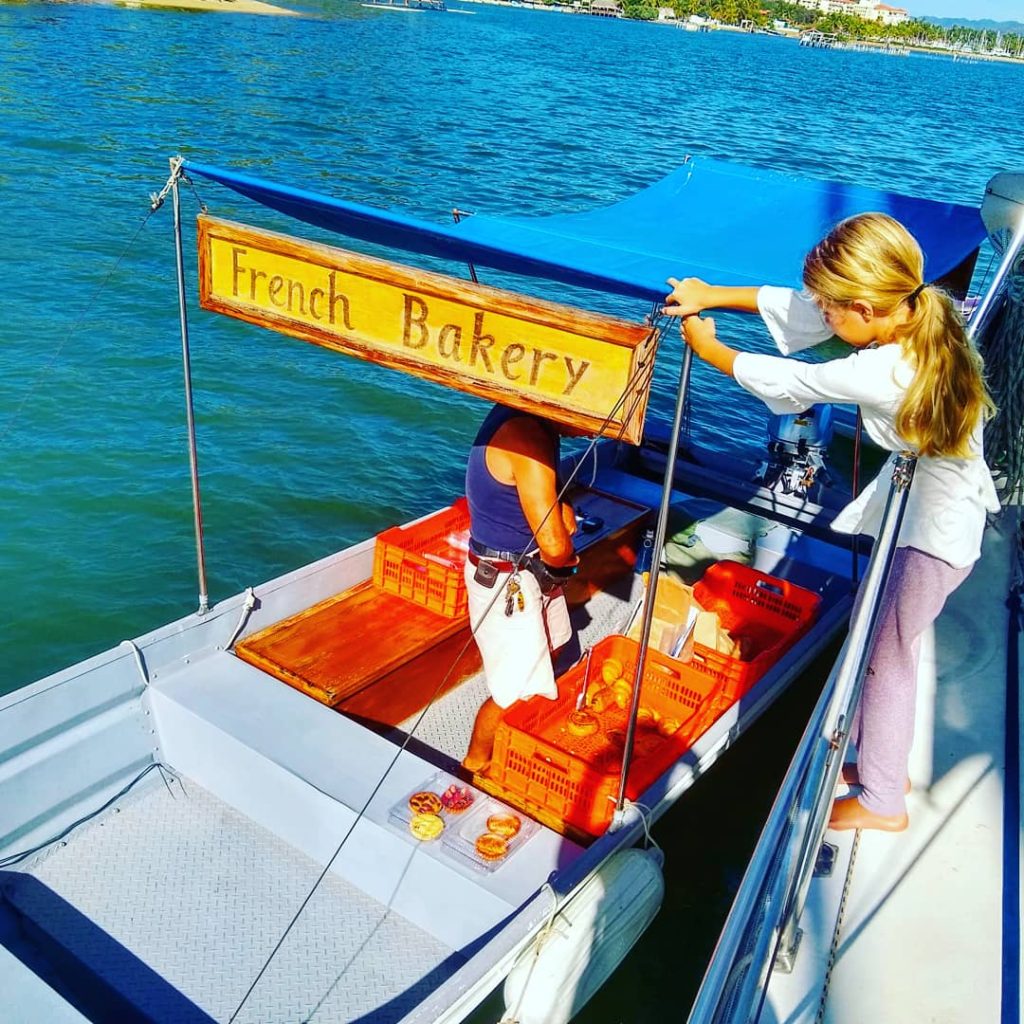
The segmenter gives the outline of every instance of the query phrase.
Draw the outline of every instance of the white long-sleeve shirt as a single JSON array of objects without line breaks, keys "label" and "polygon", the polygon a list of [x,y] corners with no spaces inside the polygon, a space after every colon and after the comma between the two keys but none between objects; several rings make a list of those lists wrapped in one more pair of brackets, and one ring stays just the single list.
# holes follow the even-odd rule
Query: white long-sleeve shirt
[{"label": "white long-sleeve shirt", "polygon": [[[742,353],[735,359],[734,374],[738,383],[777,413],[798,413],[819,402],[850,403],[860,405],[865,430],[876,443],[893,452],[914,450],[896,431],[895,418],[915,370],[898,343],[854,351],[850,356],[821,363],[810,363],[774,356]],[[979,556],[987,512],[1000,509],[992,478],[983,457],[981,424],[970,441],[974,457],[962,458],[919,456],[898,545],[914,547],[959,568],[970,566]],[[833,335],[810,296],[787,288],[763,287],[758,292],[759,312],[781,352],[791,354],[826,340]],[[889,459],[875,479],[834,520],[831,527],[839,532],[878,535],[896,456]]]}]

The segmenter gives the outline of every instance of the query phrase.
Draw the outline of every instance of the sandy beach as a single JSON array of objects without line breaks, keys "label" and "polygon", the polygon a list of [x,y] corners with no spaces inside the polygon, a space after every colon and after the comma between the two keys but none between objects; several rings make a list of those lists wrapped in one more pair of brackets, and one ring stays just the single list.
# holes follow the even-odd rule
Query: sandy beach
[{"label": "sandy beach", "polygon": [[300,12],[258,0],[115,0],[118,6],[130,7],[165,8],[182,10],[213,11],[242,14],[299,16]]}]

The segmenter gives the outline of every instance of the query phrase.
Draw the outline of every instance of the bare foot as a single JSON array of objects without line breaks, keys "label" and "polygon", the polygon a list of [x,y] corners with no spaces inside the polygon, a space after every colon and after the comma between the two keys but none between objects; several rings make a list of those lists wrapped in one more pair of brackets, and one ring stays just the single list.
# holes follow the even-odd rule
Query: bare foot
[{"label": "bare foot", "polygon": [[472,775],[485,775],[490,766],[490,759],[486,759],[472,758],[468,756],[462,761],[462,767]]},{"label": "bare foot", "polygon": [[906,813],[894,816],[885,816],[876,814],[864,808],[856,797],[845,797],[834,801],[827,828],[838,831],[857,829],[872,829],[893,832],[902,832],[908,827],[909,819]]},{"label": "bare foot", "polygon": [[[844,784],[851,786],[860,786],[860,781],[858,768],[855,762],[847,762],[842,765],[841,774],[841,779]],[[911,781],[909,777],[905,780],[904,789],[904,793],[907,794],[911,792]]]}]

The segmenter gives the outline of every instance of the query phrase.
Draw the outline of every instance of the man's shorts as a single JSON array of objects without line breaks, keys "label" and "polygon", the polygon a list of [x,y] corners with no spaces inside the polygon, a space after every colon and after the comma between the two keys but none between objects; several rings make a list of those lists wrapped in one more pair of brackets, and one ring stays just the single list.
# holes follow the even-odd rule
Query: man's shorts
[{"label": "man's shorts", "polygon": [[512,616],[506,616],[505,611],[509,573],[499,573],[493,588],[487,588],[474,580],[475,567],[467,561],[465,571],[471,628],[482,657],[487,684],[492,698],[499,707],[506,708],[517,701],[538,694],[554,699],[557,695],[550,653],[571,639],[571,626],[564,594],[559,590],[545,597],[532,573],[524,569],[518,575],[524,603],[522,612],[514,600]]}]

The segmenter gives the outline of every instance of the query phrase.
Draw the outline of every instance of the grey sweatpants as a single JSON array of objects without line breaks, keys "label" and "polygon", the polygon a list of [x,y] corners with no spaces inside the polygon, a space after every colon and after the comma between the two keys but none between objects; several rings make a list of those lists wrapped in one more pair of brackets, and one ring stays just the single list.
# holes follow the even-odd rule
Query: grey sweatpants
[{"label": "grey sweatpants", "polygon": [[868,810],[879,815],[896,816],[905,813],[904,787],[913,737],[920,637],[939,615],[949,595],[965,580],[973,566],[957,569],[938,558],[907,546],[897,549],[881,610],[878,630],[859,705],[851,730],[851,739],[857,748],[857,763],[861,786],[860,803]]}]

